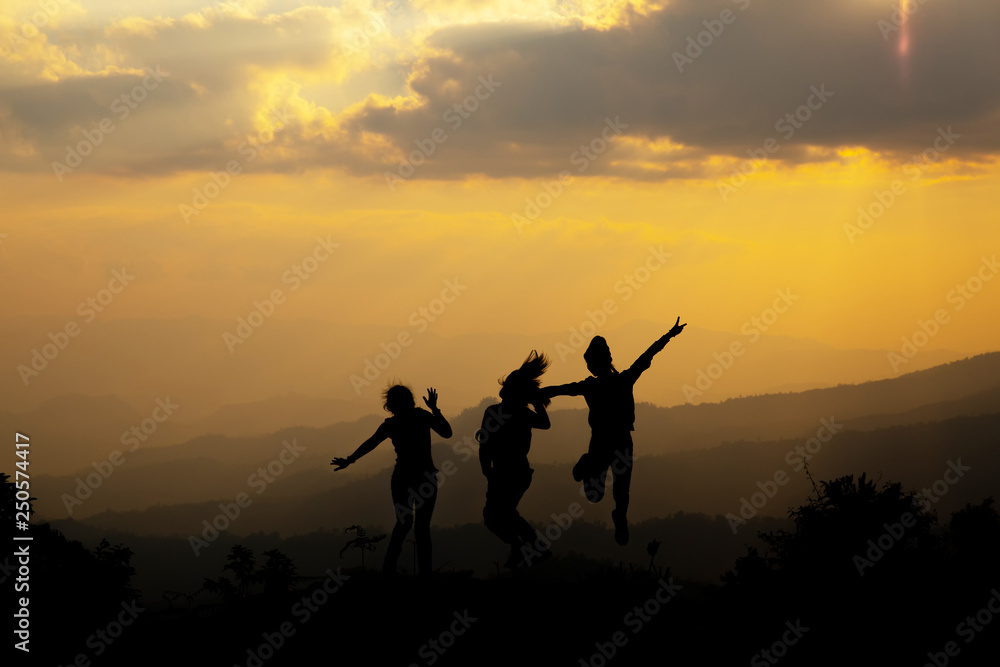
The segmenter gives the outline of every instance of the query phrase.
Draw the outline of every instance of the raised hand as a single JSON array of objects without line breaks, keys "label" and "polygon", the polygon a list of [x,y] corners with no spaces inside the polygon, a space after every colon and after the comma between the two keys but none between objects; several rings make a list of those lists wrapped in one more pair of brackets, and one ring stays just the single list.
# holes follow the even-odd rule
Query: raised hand
[{"label": "raised hand", "polygon": [[428,388],[428,396],[423,398],[426,405],[433,411],[437,409],[437,402],[438,394],[434,388]]},{"label": "raised hand", "polygon": [[334,471],[343,470],[352,463],[349,459],[341,457],[337,457],[331,460],[331,465],[336,466]]},{"label": "raised hand", "polygon": [[674,326],[670,329],[667,335],[672,338],[682,332],[687,323],[681,324],[679,316]]}]

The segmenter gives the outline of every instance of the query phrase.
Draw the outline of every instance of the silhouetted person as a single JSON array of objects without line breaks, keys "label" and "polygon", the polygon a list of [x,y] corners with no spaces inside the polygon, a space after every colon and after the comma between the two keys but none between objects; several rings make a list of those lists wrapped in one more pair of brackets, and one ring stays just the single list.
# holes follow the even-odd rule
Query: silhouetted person
[{"label": "silhouetted person", "polygon": [[627,514],[633,458],[633,445],[631,433],[634,429],[635,413],[633,387],[642,372],[650,367],[652,359],[669,341],[683,330],[686,324],[679,324],[679,317],[670,331],[655,342],[626,370],[620,373],[615,369],[607,342],[602,336],[595,336],[583,355],[592,376],[582,381],[564,385],[545,387],[541,391],[544,396],[584,396],[590,411],[588,419],[592,432],[588,452],[583,455],[573,469],[573,476],[576,481],[583,481],[586,498],[594,504],[604,497],[608,467],[613,471],[613,495],[616,506],[612,512],[616,542],[624,546],[629,540]]},{"label": "silhouetted person", "polygon": [[[482,512],[486,527],[511,547],[510,555],[504,566],[514,569],[522,558],[521,549],[526,546],[534,552],[537,537],[533,527],[517,512],[517,505],[530,485],[533,472],[527,457],[530,448],[532,428],[549,429],[550,423],[545,407],[547,400],[539,392],[540,378],[549,364],[547,358],[533,350],[521,366],[501,381],[500,403],[488,407],[485,411],[481,428],[476,434],[482,471],[488,482],[486,503]],[[546,549],[536,557],[542,558],[550,555]]]},{"label": "silhouetted person", "polygon": [[415,537],[420,575],[431,575],[431,562],[430,523],[437,496],[437,470],[432,460],[430,430],[432,429],[444,438],[451,438],[452,428],[437,407],[437,392],[430,387],[424,401],[431,411],[416,407],[412,391],[404,385],[396,384],[384,391],[384,408],[393,415],[386,418],[373,435],[364,442],[348,458],[334,458],[331,463],[340,471],[368,453],[387,438],[391,439],[397,456],[391,480],[391,491],[396,518],[384,562],[383,571],[394,575],[404,541],[415,519]]}]

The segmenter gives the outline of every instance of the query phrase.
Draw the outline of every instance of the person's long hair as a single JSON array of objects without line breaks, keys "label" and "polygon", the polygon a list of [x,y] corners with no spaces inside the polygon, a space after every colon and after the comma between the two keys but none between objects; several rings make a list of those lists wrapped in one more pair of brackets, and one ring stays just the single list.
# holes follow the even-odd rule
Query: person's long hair
[{"label": "person's long hair", "polygon": [[386,388],[383,392],[383,408],[394,415],[414,407],[415,401],[413,394],[409,387],[397,382]]},{"label": "person's long hair", "polygon": [[[520,367],[512,372],[506,377],[499,380],[501,387],[501,397],[506,396],[527,402],[533,402],[539,398],[539,390],[541,386],[541,377],[549,366],[550,362],[545,354],[532,350]],[[542,403],[547,406],[550,402],[548,398],[542,398]]]}]

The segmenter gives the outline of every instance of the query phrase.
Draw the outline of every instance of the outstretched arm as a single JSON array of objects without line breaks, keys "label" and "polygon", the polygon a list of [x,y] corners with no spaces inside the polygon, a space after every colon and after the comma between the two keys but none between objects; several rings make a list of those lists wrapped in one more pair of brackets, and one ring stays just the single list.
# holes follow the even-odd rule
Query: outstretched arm
[{"label": "outstretched arm", "polygon": [[550,398],[556,396],[578,396],[584,394],[584,381],[560,385],[555,385],[543,387],[538,390],[544,398]]},{"label": "outstretched arm", "polygon": [[354,463],[360,458],[374,450],[377,446],[389,436],[388,430],[383,422],[373,435],[366,440],[349,456],[345,458],[337,457],[331,461],[331,465],[335,465],[335,471],[341,470]]},{"label": "outstretched arm", "polygon": [[650,367],[653,357],[662,350],[669,341],[683,331],[686,324],[680,324],[680,318],[678,317],[676,323],[667,333],[652,344],[623,374],[629,376],[634,383],[643,372]]},{"label": "outstretched arm", "polygon": [[438,395],[435,389],[429,388],[427,397],[424,397],[424,402],[431,410],[433,417],[430,425],[432,429],[445,439],[450,438],[453,434],[452,428],[443,415],[437,406],[437,399]]}]

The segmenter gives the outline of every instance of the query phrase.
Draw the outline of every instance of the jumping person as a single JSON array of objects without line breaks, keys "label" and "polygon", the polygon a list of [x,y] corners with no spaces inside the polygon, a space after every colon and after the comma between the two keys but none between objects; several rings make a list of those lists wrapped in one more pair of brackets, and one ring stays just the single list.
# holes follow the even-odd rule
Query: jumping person
[{"label": "jumping person", "polygon": [[656,341],[626,370],[620,373],[614,367],[609,346],[603,337],[595,335],[583,355],[592,376],[581,381],[564,385],[546,387],[541,390],[544,396],[584,396],[590,411],[588,421],[592,431],[588,452],[583,455],[573,469],[573,476],[576,481],[582,481],[585,495],[591,503],[599,502],[604,496],[608,467],[613,471],[613,495],[616,507],[612,512],[616,542],[624,547],[629,541],[627,514],[633,459],[633,445],[631,433],[634,429],[635,413],[633,387],[642,372],[649,368],[653,357],[674,337],[683,331],[686,324],[680,324],[678,316],[677,322],[667,333]]},{"label": "jumping person", "polygon": [[547,358],[533,350],[519,368],[513,371],[501,382],[500,403],[488,407],[485,411],[481,428],[476,434],[482,471],[488,482],[486,502],[483,511],[485,526],[512,548],[504,566],[513,569],[520,563],[525,551],[537,558],[547,558],[550,554],[547,549],[539,550],[534,547],[537,537],[533,527],[517,512],[517,505],[530,485],[533,472],[527,457],[530,447],[532,429],[548,429],[551,425],[544,405],[548,402],[539,392],[540,378],[549,364]]},{"label": "jumping person", "polygon": [[430,523],[437,495],[437,470],[432,460],[430,430],[432,429],[445,439],[452,436],[452,428],[437,407],[437,392],[432,388],[428,388],[428,396],[423,399],[430,411],[416,407],[413,394],[409,388],[400,384],[395,384],[384,391],[384,409],[391,413],[370,438],[366,440],[347,458],[334,458],[331,463],[340,471],[373,450],[387,438],[391,439],[397,457],[391,480],[391,493],[396,515],[396,520],[384,560],[383,571],[389,574],[396,573],[397,561],[410,528],[414,526],[419,571],[424,577],[431,574],[431,560]]}]

